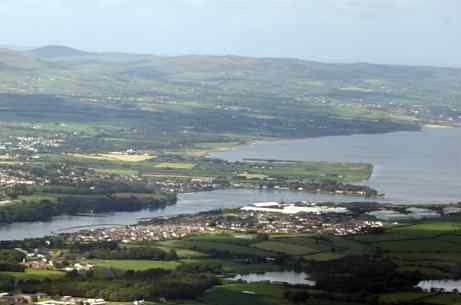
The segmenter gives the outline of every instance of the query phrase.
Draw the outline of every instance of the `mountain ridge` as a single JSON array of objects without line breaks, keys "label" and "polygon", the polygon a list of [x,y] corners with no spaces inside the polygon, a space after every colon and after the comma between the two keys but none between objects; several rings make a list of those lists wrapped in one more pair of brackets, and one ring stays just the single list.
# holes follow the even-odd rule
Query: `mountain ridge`
[{"label": "mountain ridge", "polygon": [[93,53],[88,52],[78,49],[62,45],[48,45],[41,47],[27,51],[29,54],[40,57],[54,58],[55,57],[62,57],[79,56],[90,55]]}]

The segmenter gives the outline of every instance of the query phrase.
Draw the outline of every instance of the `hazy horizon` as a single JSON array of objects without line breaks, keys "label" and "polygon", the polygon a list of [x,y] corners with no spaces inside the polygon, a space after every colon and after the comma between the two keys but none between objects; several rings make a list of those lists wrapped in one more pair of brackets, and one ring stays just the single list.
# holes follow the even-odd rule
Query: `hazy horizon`
[{"label": "hazy horizon", "polygon": [[326,62],[364,62],[382,64],[439,66],[461,66],[461,2],[456,0],[437,1],[401,0],[319,0],[255,0],[250,2],[242,0],[171,0],[167,1],[89,0],[74,1],[50,0],[5,0],[0,3],[0,45],[32,48],[48,45],[63,45],[91,52],[117,52],[174,56],[194,54],[289,58]]}]

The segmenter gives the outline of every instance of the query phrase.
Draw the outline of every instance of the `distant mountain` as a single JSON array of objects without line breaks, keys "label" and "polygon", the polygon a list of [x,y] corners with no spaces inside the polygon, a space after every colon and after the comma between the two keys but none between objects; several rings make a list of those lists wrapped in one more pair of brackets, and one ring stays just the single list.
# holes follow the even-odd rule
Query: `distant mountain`
[{"label": "distant mountain", "polygon": [[34,59],[23,54],[17,51],[6,48],[0,48],[0,67],[4,69],[13,69],[24,70],[33,68],[37,67]]},{"label": "distant mountain", "polygon": [[[151,107],[165,107],[164,100],[173,103],[199,101],[203,105],[241,112],[256,117],[273,115],[272,110],[276,107],[291,117],[297,117],[303,108],[310,115],[318,108],[327,108],[331,112],[347,118],[349,114],[368,116],[374,112],[382,112],[381,117],[388,116],[382,109],[392,109],[398,119],[416,114],[420,117],[458,117],[461,110],[461,69],[449,68],[400,66],[359,63],[352,64],[326,63],[285,58],[261,58],[237,56],[213,56],[203,55],[161,56],[114,53],[91,53],[64,46],[46,46],[26,52],[0,49],[0,80],[7,79],[11,81],[2,92],[13,92],[106,97],[134,96],[144,103],[145,98],[155,104],[159,101],[161,106]],[[0,93],[3,88],[0,81]],[[287,129],[294,128],[290,124]]]},{"label": "distant mountain", "polygon": [[34,47],[26,46],[16,45],[0,44],[0,49],[9,49],[17,51],[26,51],[34,49]]},{"label": "distant mountain", "polygon": [[52,58],[59,57],[66,57],[81,56],[90,55],[91,53],[65,46],[55,45],[48,45],[50,46],[46,46],[39,48],[31,50],[28,53],[35,56],[42,57]]}]

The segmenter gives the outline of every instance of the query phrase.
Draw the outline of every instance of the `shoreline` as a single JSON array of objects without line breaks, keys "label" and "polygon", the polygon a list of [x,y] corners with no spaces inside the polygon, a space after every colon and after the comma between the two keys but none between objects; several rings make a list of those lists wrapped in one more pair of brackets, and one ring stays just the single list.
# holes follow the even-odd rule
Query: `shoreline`
[{"label": "shoreline", "polygon": [[237,143],[229,147],[220,147],[208,150],[205,154],[205,157],[210,157],[210,154],[217,153],[227,152],[235,149],[242,146],[260,144],[269,144],[277,142],[279,143],[283,143],[295,141],[300,141],[312,139],[325,138],[345,136],[352,136],[375,135],[380,135],[398,133],[417,132],[421,132],[425,129],[447,128],[461,128],[461,126],[454,125],[432,124],[421,124],[418,130],[401,130],[384,132],[374,133],[352,133],[346,134],[324,135],[306,137],[286,138],[268,137],[265,139],[259,139],[249,140],[245,142],[241,143]]},{"label": "shoreline", "polygon": [[[73,233],[83,230],[88,229],[108,228],[140,225],[153,219],[172,218],[183,216],[192,216],[198,214],[210,212],[223,209],[227,209],[240,208],[249,204],[243,204],[236,207],[228,207],[224,206],[220,207],[212,207],[209,209],[201,211],[182,212],[177,214],[138,217],[134,222],[125,224],[119,223],[107,223],[71,226],[58,229],[52,231],[48,234],[46,233],[40,236],[34,237],[27,237],[16,239],[6,239],[1,241],[16,240],[22,240],[30,238],[35,239],[39,239],[54,235]],[[439,209],[447,207],[456,207],[460,206],[461,202],[427,203],[418,203],[390,201],[390,198],[370,198],[366,200],[362,197],[347,196],[341,195],[331,195],[329,196],[350,197],[347,201],[335,201],[334,199],[316,200],[313,199],[304,201],[312,203],[323,204],[331,204],[337,206],[352,204],[356,205],[367,204],[376,204],[376,206],[384,209],[387,208],[401,209],[406,207],[423,208],[434,208]],[[275,193],[284,193],[281,191],[274,190],[269,191],[259,190],[259,191]],[[27,225],[28,223],[12,223],[7,225],[23,224]],[[286,202],[302,202],[300,201],[290,200]],[[101,215],[100,219],[105,219],[105,215]],[[249,191],[258,191],[256,190],[246,189]],[[180,194],[192,194],[196,192]],[[358,201],[358,199],[362,199],[364,201]],[[284,201],[279,199],[275,201]],[[232,189],[236,191],[240,189]],[[254,203],[258,203],[256,199]],[[292,193],[299,193],[297,192],[289,192]]]},{"label": "shoreline", "polygon": [[[325,138],[347,136],[355,136],[376,135],[393,134],[391,133],[421,132],[425,128],[432,128],[424,125],[419,125],[419,129],[415,130],[401,130],[381,132],[369,133],[364,132],[360,133],[349,133],[329,135],[324,135],[304,137],[297,137],[293,138],[289,137],[287,138],[267,137],[267,139],[259,139],[249,140],[243,143],[239,143],[234,145],[235,146],[217,148],[208,150],[204,155],[206,157],[211,157],[211,154],[215,153],[219,153],[231,151],[239,147],[250,145],[263,144],[284,143],[296,141],[302,141],[312,139]],[[446,126],[446,128],[458,128],[455,126]],[[295,159],[290,161],[296,161]],[[215,156],[211,158],[216,158]],[[220,157],[216,159],[221,159]]]},{"label": "shoreline", "polygon": [[426,128],[458,128],[460,127],[455,126],[439,124],[424,124],[423,127]]}]

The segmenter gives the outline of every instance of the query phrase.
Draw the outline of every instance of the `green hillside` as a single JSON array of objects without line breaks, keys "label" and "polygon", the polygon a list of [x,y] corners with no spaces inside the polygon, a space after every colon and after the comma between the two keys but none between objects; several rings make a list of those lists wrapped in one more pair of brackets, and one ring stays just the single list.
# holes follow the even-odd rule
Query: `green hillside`
[{"label": "green hillside", "polygon": [[112,53],[90,53],[62,46],[48,46],[27,52],[19,52],[4,49],[0,51],[0,118],[3,122],[3,132],[46,134],[51,131],[69,133],[84,139],[111,139],[108,149],[133,146],[125,143],[141,143],[143,147],[153,148],[164,145],[177,147],[197,143],[238,142],[261,138],[300,137],[360,133],[375,133],[402,130],[415,130],[424,123],[457,124],[461,115],[461,69],[391,66],[364,64],[328,64],[291,59],[257,58],[230,56],[194,56],[166,57]]}]

